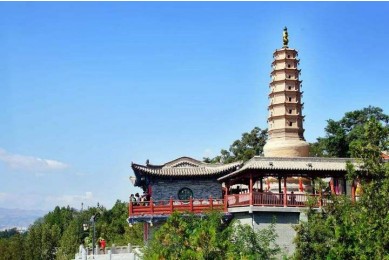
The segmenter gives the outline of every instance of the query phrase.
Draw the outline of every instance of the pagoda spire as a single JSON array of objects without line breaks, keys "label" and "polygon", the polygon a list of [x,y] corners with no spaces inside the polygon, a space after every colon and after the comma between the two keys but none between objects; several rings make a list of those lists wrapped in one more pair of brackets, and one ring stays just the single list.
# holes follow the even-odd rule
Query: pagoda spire
[{"label": "pagoda spire", "polygon": [[283,46],[284,48],[288,48],[289,39],[288,38],[288,33],[287,28],[285,25],[283,32]]},{"label": "pagoda spire", "polygon": [[298,69],[299,61],[297,58],[298,54],[297,50],[288,47],[289,42],[287,28],[285,27],[283,33],[283,48],[276,50],[273,55],[274,59],[272,63],[271,81],[269,86],[270,88],[268,112],[269,110],[268,123],[268,139],[264,149],[264,155],[268,157],[307,157],[309,154],[309,145],[305,140],[303,135],[304,131],[303,125],[304,117],[302,114],[303,107],[300,74],[300,70]]}]

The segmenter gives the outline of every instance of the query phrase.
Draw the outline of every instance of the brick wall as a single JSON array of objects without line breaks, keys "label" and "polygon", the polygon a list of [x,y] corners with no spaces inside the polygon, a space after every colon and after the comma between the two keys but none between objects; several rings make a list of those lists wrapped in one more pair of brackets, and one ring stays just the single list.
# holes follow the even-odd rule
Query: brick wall
[{"label": "brick wall", "polygon": [[218,199],[222,197],[222,188],[221,184],[217,182],[214,178],[210,180],[160,180],[155,182],[152,186],[152,196],[153,200],[167,200],[171,197],[174,199],[178,199],[178,191],[185,187],[191,189],[193,192],[193,197],[198,199],[203,198],[209,198],[209,196]]}]

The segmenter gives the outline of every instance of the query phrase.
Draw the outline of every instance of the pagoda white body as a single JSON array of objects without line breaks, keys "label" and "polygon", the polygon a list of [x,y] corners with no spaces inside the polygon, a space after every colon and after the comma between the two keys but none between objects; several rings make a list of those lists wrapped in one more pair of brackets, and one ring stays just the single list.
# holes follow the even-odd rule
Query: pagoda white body
[{"label": "pagoda white body", "polygon": [[291,49],[286,46],[284,38],[284,47],[275,51],[273,55],[274,59],[272,66],[273,69],[271,73],[272,80],[270,84],[270,90],[269,99],[270,103],[268,107],[269,112],[268,123],[268,140],[264,148],[264,153],[265,157],[305,157],[309,156],[309,145],[305,140],[303,135],[304,131],[303,125],[304,117],[302,114],[303,103],[301,101],[302,94],[301,89],[301,82],[299,79],[300,71],[298,68],[299,60],[297,59],[298,53],[295,49]]}]

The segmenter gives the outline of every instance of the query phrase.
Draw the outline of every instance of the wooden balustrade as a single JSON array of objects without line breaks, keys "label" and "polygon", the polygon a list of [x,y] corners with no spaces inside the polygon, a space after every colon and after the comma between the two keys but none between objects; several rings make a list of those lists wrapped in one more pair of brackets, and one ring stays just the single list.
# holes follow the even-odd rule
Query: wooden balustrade
[{"label": "wooden balustrade", "polygon": [[129,203],[129,216],[142,215],[159,215],[170,214],[175,211],[182,212],[187,212],[200,213],[208,211],[213,210],[225,211],[225,204],[223,199],[215,199],[211,198],[207,199],[194,199],[190,198],[189,200],[175,200],[171,199],[169,200],[165,200],[153,201],[153,200],[137,203]]},{"label": "wooden balustrade", "polygon": [[182,212],[187,212],[200,213],[212,210],[215,210],[227,212],[228,208],[243,207],[250,206],[250,202],[254,206],[279,207],[306,207],[309,201],[310,202],[317,207],[325,206],[332,201],[329,197],[318,194],[297,194],[287,193],[287,194],[266,192],[262,193],[258,192],[226,195],[224,199],[212,199],[214,198],[204,199],[174,200],[175,199],[155,201],[151,199],[152,200],[137,204],[130,202],[129,205],[129,216],[154,215],[169,215],[175,211]]},{"label": "wooden balustrade", "polygon": [[[312,203],[318,207],[328,205],[328,199],[320,196],[321,195],[307,194],[297,194],[287,193],[285,198],[284,193],[274,193],[268,192],[262,193],[258,192],[254,192],[252,196],[253,206],[271,206],[280,207],[284,206],[289,207],[306,207],[309,201],[313,201]],[[251,193],[245,193],[243,194],[235,194],[227,196],[228,208],[244,206],[249,206],[249,204]]]}]

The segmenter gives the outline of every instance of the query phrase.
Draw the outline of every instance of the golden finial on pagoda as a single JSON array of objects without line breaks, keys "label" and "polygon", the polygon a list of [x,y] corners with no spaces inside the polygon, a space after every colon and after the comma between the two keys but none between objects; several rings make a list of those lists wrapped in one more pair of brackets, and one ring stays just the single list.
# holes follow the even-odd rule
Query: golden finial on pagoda
[{"label": "golden finial on pagoda", "polygon": [[285,25],[283,32],[283,43],[284,47],[288,47],[288,41],[289,43],[288,34],[287,28]]}]

